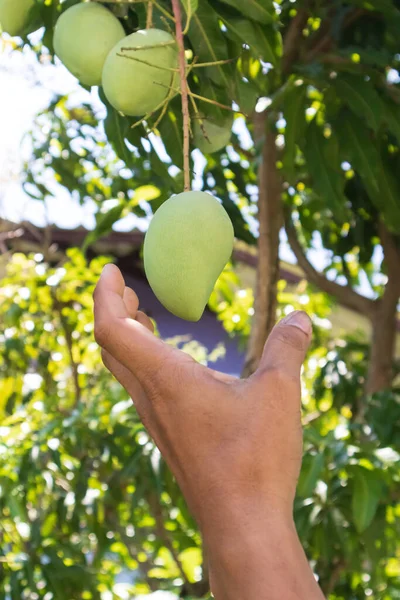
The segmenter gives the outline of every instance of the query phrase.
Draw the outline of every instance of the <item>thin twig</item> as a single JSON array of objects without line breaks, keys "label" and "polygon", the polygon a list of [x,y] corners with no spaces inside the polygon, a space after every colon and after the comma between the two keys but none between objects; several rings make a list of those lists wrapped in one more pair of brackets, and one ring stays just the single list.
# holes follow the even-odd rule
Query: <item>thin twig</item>
[{"label": "thin twig", "polygon": [[153,26],[153,1],[151,0],[149,0],[147,7],[146,30],[147,29],[151,29]]},{"label": "thin twig", "polygon": [[158,110],[164,107],[164,105],[167,105],[171,97],[167,96],[159,105],[157,105],[153,111],[145,115],[139,120],[132,124],[131,127],[133,129],[137,127],[147,120]]},{"label": "thin twig", "polygon": [[[188,96],[192,96],[192,97],[205,102],[219,107],[223,109],[227,110],[236,114],[240,114],[248,118],[248,115],[242,111],[237,111],[230,106],[221,103],[194,93],[195,92],[188,91]],[[162,83],[158,82],[153,82],[156,84],[169,89],[174,90],[177,94],[182,92],[177,88],[173,88],[172,86],[168,86]]]},{"label": "thin twig", "polygon": [[160,114],[151,128],[153,131],[156,130],[159,124],[165,115],[168,109],[169,103],[172,98],[174,94],[170,93],[167,97],[165,101],[165,103]]},{"label": "thin twig", "polygon": [[117,53],[117,56],[131,60],[144,64],[151,67],[167,71],[174,72],[178,72],[179,70],[175,68],[164,67],[164,66],[154,64],[139,58],[119,53]]},{"label": "thin twig", "polygon": [[206,140],[210,143],[210,140],[207,134],[204,124],[204,120],[197,106],[197,104],[193,96],[189,87],[188,85],[189,95],[189,97],[193,108],[194,114],[194,118],[198,120],[202,133]]},{"label": "thin twig", "polygon": [[143,46],[139,46],[123,47],[121,49],[122,52],[129,51],[136,51],[153,49],[157,49],[161,47],[172,46],[170,45],[175,45],[175,40],[170,40],[172,41],[164,42],[160,42],[156,44]]},{"label": "thin twig", "polygon": [[238,60],[239,56],[236,57],[228,59],[214,61],[201,63],[197,63],[192,67],[198,68],[209,67],[222,65],[231,63],[237,60]]},{"label": "thin twig", "polygon": [[182,29],[182,18],[180,0],[172,0],[172,6],[175,19],[176,35],[179,53],[180,82],[182,102],[183,124],[183,155],[184,163],[183,167],[184,173],[184,190],[189,191],[191,187],[190,162],[190,125],[189,102],[188,88],[187,84],[186,63],[184,41],[184,37]]}]

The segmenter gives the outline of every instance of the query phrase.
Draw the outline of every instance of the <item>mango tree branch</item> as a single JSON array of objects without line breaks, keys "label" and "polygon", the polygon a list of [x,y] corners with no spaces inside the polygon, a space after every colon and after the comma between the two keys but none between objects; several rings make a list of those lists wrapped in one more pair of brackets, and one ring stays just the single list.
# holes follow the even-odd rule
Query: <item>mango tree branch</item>
[{"label": "mango tree branch", "polygon": [[249,377],[257,368],[262,355],[265,342],[276,321],[277,297],[277,284],[279,277],[279,234],[283,224],[281,193],[282,187],[280,172],[276,166],[278,158],[277,153],[275,124],[276,114],[270,114],[268,110],[261,113],[255,113],[253,121],[254,125],[254,140],[256,147],[261,147],[261,152],[258,173],[258,214],[259,226],[258,249],[257,276],[256,290],[254,306],[255,311],[242,376]]},{"label": "mango tree branch", "polygon": [[[333,27],[331,21],[327,19],[324,27],[321,27],[321,31],[322,35],[317,35],[313,45],[309,49],[305,57],[305,62],[311,62],[315,60],[319,60],[319,54],[330,51],[335,44],[332,32]],[[370,12],[362,8],[356,8],[348,13],[343,20],[342,28],[345,29],[366,13],[371,14]]]},{"label": "mango tree branch", "polygon": [[175,21],[176,36],[179,53],[179,59],[180,81],[182,102],[183,124],[183,132],[184,186],[184,191],[190,191],[191,187],[190,164],[190,126],[189,103],[188,87],[187,82],[184,37],[182,27],[182,18],[180,0],[172,0],[172,5]]},{"label": "mango tree branch", "polygon": [[303,8],[300,8],[295,17],[291,20],[284,38],[282,65],[282,69],[283,73],[287,73],[290,69],[297,58],[299,54],[300,48],[299,42],[304,28],[306,26],[309,14],[307,10]]},{"label": "mango tree branch", "polygon": [[399,238],[394,236],[382,221],[379,227],[380,240],[383,249],[388,279],[382,296],[377,302],[377,310],[372,322],[372,337],[371,352],[366,387],[366,393],[371,394],[391,387],[394,375],[394,369],[395,343],[397,331],[397,310],[400,293],[400,279],[398,275],[400,262],[400,247]]},{"label": "mango tree branch", "polygon": [[[270,106],[264,113],[254,115],[254,137],[255,145],[261,147],[261,158],[258,174],[258,186],[259,190],[258,207],[259,228],[258,251],[257,278],[255,301],[255,312],[242,376],[246,377],[252,374],[257,367],[262,354],[265,342],[276,321],[277,299],[277,285],[279,277],[279,234],[283,224],[282,205],[282,181],[277,165],[276,132],[272,124],[278,118]],[[301,8],[290,22],[284,35],[281,71],[285,76],[292,68],[293,64],[298,58],[300,52],[304,28],[307,24],[308,12],[305,8]],[[254,157],[250,154],[247,159],[254,161]],[[282,85],[280,92],[286,88]]]},{"label": "mango tree branch", "polygon": [[376,308],[376,302],[359,294],[349,286],[342,286],[335,282],[327,279],[323,274],[318,272],[310,262],[298,238],[296,230],[291,218],[288,208],[285,212],[285,227],[288,240],[291,248],[297,260],[298,264],[304,272],[308,280],[323,291],[337,299],[337,301],[347,308],[358,312],[370,318],[374,315]]}]

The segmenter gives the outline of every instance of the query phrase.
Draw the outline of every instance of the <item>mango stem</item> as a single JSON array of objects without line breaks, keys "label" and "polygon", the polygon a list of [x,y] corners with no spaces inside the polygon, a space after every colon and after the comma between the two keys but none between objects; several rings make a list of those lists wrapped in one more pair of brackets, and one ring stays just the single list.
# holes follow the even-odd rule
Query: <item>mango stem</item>
[{"label": "mango stem", "polygon": [[183,166],[184,174],[184,191],[190,191],[191,187],[190,160],[190,126],[189,97],[186,70],[186,64],[184,40],[184,36],[182,28],[182,18],[180,0],[172,0],[172,5],[175,22],[176,36],[179,52],[180,85],[181,90],[183,121],[183,158],[184,162]]}]

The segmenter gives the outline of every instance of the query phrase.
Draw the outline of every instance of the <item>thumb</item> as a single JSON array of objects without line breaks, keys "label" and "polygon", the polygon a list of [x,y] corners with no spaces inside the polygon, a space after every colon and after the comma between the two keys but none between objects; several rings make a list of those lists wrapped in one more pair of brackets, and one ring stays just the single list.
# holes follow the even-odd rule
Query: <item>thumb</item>
[{"label": "thumb", "polygon": [[312,324],[310,319],[306,313],[302,311],[296,311],[291,313],[277,324],[272,331],[265,345],[258,371],[260,373],[274,369],[291,378],[298,378],[309,346],[312,338]]}]

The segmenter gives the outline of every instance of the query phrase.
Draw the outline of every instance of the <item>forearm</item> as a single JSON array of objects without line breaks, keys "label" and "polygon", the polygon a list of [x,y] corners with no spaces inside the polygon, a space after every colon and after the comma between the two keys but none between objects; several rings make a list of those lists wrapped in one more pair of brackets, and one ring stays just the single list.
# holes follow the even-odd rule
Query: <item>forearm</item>
[{"label": "forearm", "polygon": [[238,518],[237,523],[218,531],[218,527],[207,535],[206,540],[209,555],[212,591],[217,600],[323,600],[323,595],[313,575],[297,535],[293,522],[289,519],[273,519],[268,524],[264,515],[259,518],[252,514],[251,521]]}]

